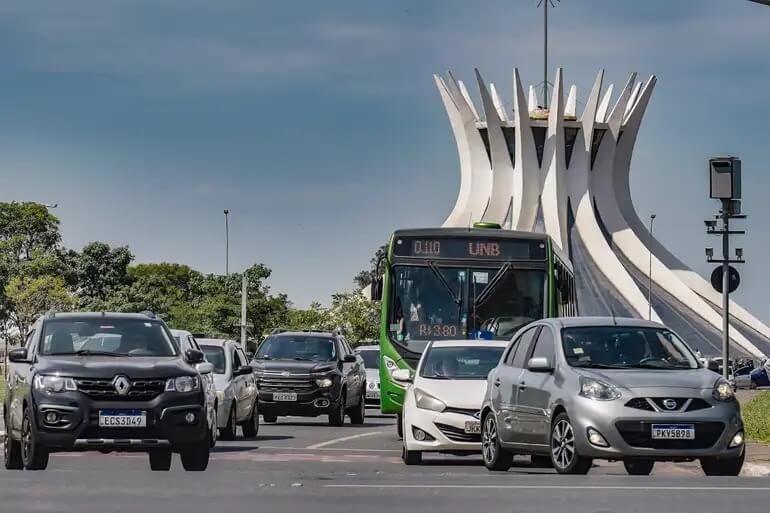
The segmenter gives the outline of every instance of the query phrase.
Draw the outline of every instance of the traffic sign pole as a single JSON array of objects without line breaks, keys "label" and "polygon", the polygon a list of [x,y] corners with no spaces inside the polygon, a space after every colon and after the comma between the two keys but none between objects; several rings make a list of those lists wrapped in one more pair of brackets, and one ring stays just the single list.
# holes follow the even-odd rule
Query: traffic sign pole
[{"label": "traffic sign pole", "polygon": [[728,200],[722,199],[722,217],[723,223],[722,246],[722,256],[723,260],[722,267],[723,274],[722,279],[723,324],[723,338],[722,342],[723,364],[723,377],[729,380],[729,354],[730,350],[729,345],[729,281],[730,276],[729,267],[729,210]]}]

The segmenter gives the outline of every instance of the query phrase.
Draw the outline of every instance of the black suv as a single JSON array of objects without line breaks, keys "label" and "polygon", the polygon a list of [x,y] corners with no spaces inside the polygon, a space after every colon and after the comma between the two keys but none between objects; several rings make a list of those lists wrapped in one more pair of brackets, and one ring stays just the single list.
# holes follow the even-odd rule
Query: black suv
[{"label": "black suv", "polygon": [[329,416],[329,425],[342,426],[347,413],[353,424],[364,424],[365,414],[366,375],[362,358],[355,354],[343,337],[337,333],[315,332],[290,332],[277,330],[260,345],[252,363],[258,378],[259,410],[266,422],[275,422],[279,415],[314,417],[325,414]]},{"label": "black suv", "polygon": [[191,350],[182,355],[166,325],[152,314],[66,313],[45,315],[36,321],[27,337],[25,347],[9,352],[8,390],[5,398],[3,411],[7,435],[4,446],[4,462],[7,469],[41,470],[46,468],[51,452],[94,450],[103,452],[120,451],[148,452],[152,470],[170,469],[172,452],[179,452],[185,470],[205,470],[209,459],[210,443],[205,392],[198,372],[193,366],[204,361],[203,352]]}]

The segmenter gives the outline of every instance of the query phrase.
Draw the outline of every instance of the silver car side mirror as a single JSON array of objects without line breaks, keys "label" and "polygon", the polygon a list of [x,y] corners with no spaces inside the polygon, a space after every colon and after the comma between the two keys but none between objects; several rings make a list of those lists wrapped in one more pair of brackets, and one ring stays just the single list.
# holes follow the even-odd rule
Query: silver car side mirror
[{"label": "silver car side mirror", "polygon": [[545,373],[553,371],[554,367],[549,358],[545,357],[534,357],[530,358],[527,364],[527,369],[532,372],[540,372]]}]

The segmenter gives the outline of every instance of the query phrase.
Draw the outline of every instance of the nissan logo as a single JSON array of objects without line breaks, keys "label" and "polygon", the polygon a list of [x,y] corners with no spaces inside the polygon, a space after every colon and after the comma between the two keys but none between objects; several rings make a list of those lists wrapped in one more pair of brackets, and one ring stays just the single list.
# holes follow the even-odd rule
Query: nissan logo
[{"label": "nissan logo", "polygon": [[678,405],[676,400],[672,399],[668,398],[670,399],[665,399],[661,402],[665,408],[669,410],[673,410],[677,408]]}]

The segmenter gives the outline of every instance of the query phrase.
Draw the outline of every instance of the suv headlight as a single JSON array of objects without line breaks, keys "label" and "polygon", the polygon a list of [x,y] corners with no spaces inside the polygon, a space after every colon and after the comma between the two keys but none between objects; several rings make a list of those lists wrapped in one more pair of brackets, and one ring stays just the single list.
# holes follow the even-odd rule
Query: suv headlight
[{"label": "suv headlight", "polygon": [[166,382],[165,391],[173,391],[185,393],[186,392],[191,392],[199,388],[199,381],[197,376],[182,376],[175,378],[169,378]]},{"label": "suv headlight", "polygon": [[67,391],[77,391],[77,386],[73,378],[64,377],[52,375],[36,375],[34,379],[34,388],[39,391],[47,393],[59,393]]},{"label": "suv headlight", "polygon": [[593,400],[605,401],[614,400],[620,398],[621,394],[614,385],[593,378],[581,376],[580,379],[580,395]]},{"label": "suv headlight", "polygon": [[323,378],[321,379],[316,379],[315,381],[317,385],[321,388],[328,388],[332,386],[334,381],[330,378]]},{"label": "suv headlight", "polygon": [[712,397],[716,400],[722,402],[729,402],[735,400],[735,394],[733,388],[728,381],[723,378],[719,378],[715,383],[712,392]]},{"label": "suv headlight", "polygon": [[439,412],[445,411],[446,405],[444,402],[437,398],[418,388],[415,388],[414,391],[416,404],[418,408]]}]

